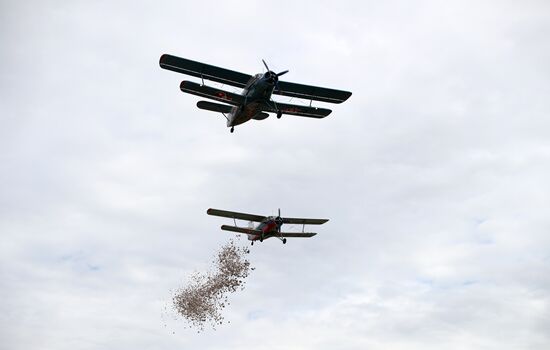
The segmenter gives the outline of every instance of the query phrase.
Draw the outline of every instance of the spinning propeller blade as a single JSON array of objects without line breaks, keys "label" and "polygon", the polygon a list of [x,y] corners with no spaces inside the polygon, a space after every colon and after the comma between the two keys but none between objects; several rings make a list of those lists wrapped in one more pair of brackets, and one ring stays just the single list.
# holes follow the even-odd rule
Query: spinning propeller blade
[{"label": "spinning propeller blade", "polygon": [[286,70],[281,72],[276,74],[277,76],[281,76],[289,72],[289,70]]},{"label": "spinning propeller blade", "polygon": [[278,77],[283,75],[289,72],[289,70],[285,70],[281,72],[277,73],[274,72],[270,70],[265,60],[263,58],[262,61],[264,65],[267,70],[267,73],[265,74],[269,74],[270,78],[271,80],[272,78],[273,83],[278,91],[280,91],[280,89],[278,83]]}]

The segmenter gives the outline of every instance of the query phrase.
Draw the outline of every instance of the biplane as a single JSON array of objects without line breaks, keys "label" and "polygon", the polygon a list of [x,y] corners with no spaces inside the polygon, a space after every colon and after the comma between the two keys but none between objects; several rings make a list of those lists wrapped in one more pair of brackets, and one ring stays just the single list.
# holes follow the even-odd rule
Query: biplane
[{"label": "biplane", "polygon": [[[312,107],[312,100],[331,103],[341,103],[345,101],[351,96],[351,92],[288,82],[279,81],[279,77],[286,74],[288,70],[277,73],[270,70],[266,62],[262,60],[267,72],[251,75],[175,56],[165,54],[160,57],[159,63],[161,68],[201,78],[201,84],[190,81],[182,81],[180,85],[181,91],[187,93],[214,100],[222,103],[216,103],[208,101],[198,101],[197,108],[221,113],[227,120],[227,125],[232,133],[235,126],[242,124],[252,119],[257,120],[265,119],[273,112],[280,119],[283,114],[314,118],[323,118],[332,113],[330,109]],[[273,94],[308,100],[311,100],[308,106],[276,102],[271,98]],[[204,79],[242,89],[240,94],[210,86],[204,85]]]},{"label": "biplane", "polygon": [[[263,242],[263,240],[273,237],[280,239],[286,245],[286,238],[296,237],[307,238],[317,235],[313,232],[305,232],[305,225],[320,225],[326,223],[328,219],[295,218],[281,217],[280,208],[277,216],[265,216],[228,211],[210,208],[206,211],[208,215],[218,216],[233,219],[235,226],[225,225],[220,226],[222,230],[246,234],[252,245],[257,241]],[[282,224],[297,224],[302,225],[302,232],[285,232],[281,231]],[[249,227],[241,227],[237,226],[236,219],[240,220],[249,221]],[[254,227],[254,222],[259,223]]]}]

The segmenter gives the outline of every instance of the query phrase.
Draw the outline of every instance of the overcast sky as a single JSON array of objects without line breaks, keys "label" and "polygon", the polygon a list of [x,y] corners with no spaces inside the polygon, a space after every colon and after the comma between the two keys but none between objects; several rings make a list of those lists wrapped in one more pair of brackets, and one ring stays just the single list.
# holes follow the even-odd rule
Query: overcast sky
[{"label": "overcast sky", "polygon": [[[550,4],[546,1],[280,1],[274,6],[263,2],[109,1],[1,1],[0,15],[0,348],[5,349],[453,349],[550,349],[550,35]],[[159,68],[158,61],[163,52],[252,74],[262,72],[262,57],[274,71],[290,70],[283,80],[353,91],[351,99],[340,105],[315,104],[335,111],[323,121],[289,116],[245,123],[230,134],[222,116],[195,108],[198,98],[180,92],[179,81],[192,78]],[[232,323],[198,334],[165,310],[175,289],[182,286],[192,272],[206,270],[216,250],[232,236],[218,227],[230,221],[205,215],[208,207],[270,215],[280,207],[283,215],[330,218],[313,239],[268,240],[253,247],[249,258],[255,268],[244,291],[234,294],[224,316]]]}]

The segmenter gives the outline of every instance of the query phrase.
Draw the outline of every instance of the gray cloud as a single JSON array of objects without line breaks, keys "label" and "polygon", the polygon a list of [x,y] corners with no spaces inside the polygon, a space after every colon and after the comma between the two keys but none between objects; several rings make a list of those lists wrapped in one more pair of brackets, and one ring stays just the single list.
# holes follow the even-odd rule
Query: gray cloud
[{"label": "gray cloud", "polygon": [[[271,6],[258,3],[191,4],[171,1],[162,5],[123,3],[3,3],[0,20],[3,48],[1,52],[0,113],[0,279],[0,337],[7,348],[225,348],[256,347],[260,348],[431,349],[450,348],[547,349],[549,342],[549,260],[548,215],[550,146],[546,132],[549,128],[549,8],[545,2],[453,2],[283,3]],[[252,250],[251,261],[256,268],[243,292],[234,296],[225,316],[232,324],[196,335],[162,313],[172,290],[180,286],[192,271],[206,268],[217,247],[229,237],[217,228],[226,221],[204,215],[208,206],[268,214],[280,207],[285,215],[331,218],[313,240],[293,240],[284,246],[270,239]],[[333,107],[334,115],[319,121],[289,117],[246,123],[231,136],[222,117],[195,109],[196,98],[181,94],[178,83],[186,77],[158,68],[158,57],[165,52],[251,73],[262,71],[261,57],[275,69],[290,69],[287,80],[347,89],[354,93],[348,102]]]}]

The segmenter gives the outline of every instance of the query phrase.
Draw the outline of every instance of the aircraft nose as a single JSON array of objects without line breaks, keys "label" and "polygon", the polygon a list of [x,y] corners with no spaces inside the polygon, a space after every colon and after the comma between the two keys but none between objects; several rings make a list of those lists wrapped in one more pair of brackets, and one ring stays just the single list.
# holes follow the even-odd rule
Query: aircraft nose
[{"label": "aircraft nose", "polygon": [[264,74],[264,78],[267,83],[271,85],[275,85],[276,84],[278,79],[276,74],[270,71]]}]

